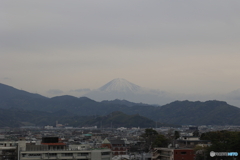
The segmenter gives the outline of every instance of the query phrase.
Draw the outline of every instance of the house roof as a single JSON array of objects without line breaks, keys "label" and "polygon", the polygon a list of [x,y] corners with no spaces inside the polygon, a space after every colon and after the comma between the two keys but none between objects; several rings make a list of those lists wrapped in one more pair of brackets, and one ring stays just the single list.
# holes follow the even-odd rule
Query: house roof
[{"label": "house roof", "polygon": [[111,144],[125,144],[124,140],[109,140]]},{"label": "house roof", "polygon": [[111,144],[107,138],[105,138],[102,142],[102,144]]},{"label": "house roof", "polygon": [[41,144],[45,145],[58,146],[62,146],[67,144],[64,143],[41,143]]}]

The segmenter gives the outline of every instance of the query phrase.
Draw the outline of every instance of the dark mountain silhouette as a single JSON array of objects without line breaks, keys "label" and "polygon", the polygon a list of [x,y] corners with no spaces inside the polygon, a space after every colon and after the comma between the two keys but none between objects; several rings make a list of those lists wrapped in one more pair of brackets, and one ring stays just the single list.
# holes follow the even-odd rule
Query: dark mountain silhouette
[{"label": "dark mountain silhouette", "polygon": [[0,108],[16,108],[14,107],[21,108],[27,108],[31,109],[34,108],[38,108],[42,106],[41,104],[45,104],[43,103],[48,100],[48,98],[40,95],[38,94],[31,93],[21,90],[14,88],[10,86],[6,85],[0,83]]},{"label": "dark mountain silhouette", "polygon": [[138,105],[141,106],[148,106],[148,104],[140,103],[136,103],[125,100],[122,100],[117,99],[113,100],[109,100],[111,101],[107,100],[102,101],[102,103],[111,104],[115,105],[113,104],[117,105],[116,104],[128,106],[130,107]]},{"label": "dark mountain silhouette", "polygon": [[21,90],[17,89],[7,85],[3,84],[0,83],[0,95],[1,99],[5,98],[3,99],[17,98],[21,97],[22,98],[26,97],[31,98],[37,98],[42,99],[47,98],[43,96],[38,94],[31,93]]},{"label": "dark mountain silhouette", "polygon": [[[49,116],[54,117],[51,113],[56,113],[60,111],[67,111],[65,112],[61,112],[60,118],[64,117],[64,113],[68,116],[104,116],[116,111],[119,111],[129,115],[139,115],[160,122],[160,123],[175,124],[212,125],[240,125],[240,109],[236,107],[230,105],[225,102],[216,100],[203,102],[198,101],[194,102],[188,101],[177,101],[158,107],[146,104],[139,103],[135,103],[124,100],[118,100],[97,102],[93,100],[86,97],[77,98],[72,96],[68,96],[68,95],[49,98],[36,94],[33,94],[25,91],[19,90],[9,86],[1,84],[0,87],[0,108],[7,110],[2,110],[2,116],[0,120],[4,121],[3,117],[11,110],[15,109],[20,111],[13,113],[9,113],[14,120],[17,116],[17,113],[27,115],[28,112],[30,115],[35,115],[34,113],[38,111],[40,116],[40,113],[45,113],[45,120],[41,119],[41,121],[50,122],[52,118],[46,118]],[[77,122],[80,124],[80,121]]]},{"label": "dark mountain silhouette", "polygon": [[[51,113],[40,111],[26,111],[19,109],[0,109],[0,127],[18,127],[26,125],[37,126],[55,125],[56,121],[64,125],[78,127],[82,127],[95,126],[107,128],[114,127],[112,128],[121,127],[152,127],[156,126],[154,121],[142,116],[135,114],[137,115],[128,115],[118,111],[105,116],[75,116],[69,113],[65,110],[61,110],[53,113]],[[158,123],[158,126],[166,126],[166,124],[164,124]]]},{"label": "dark mountain silhouette", "polygon": [[[153,127],[155,126],[155,122],[154,121],[149,119],[149,118],[144,117],[137,114],[133,115],[128,115],[123,113],[119,111],[116,111],[114,112],[104,116],[99,116],[88,120],[84,122],[84,125],[87,126],[91,126],[106,127],[110,128],[111,127],[115,127],[113,128],[120,127]],[[161,123],[160,125],[162,125]]]},{"label": "dark mountain silhouette", "polygon": [[156,112],[151,115],[154,117],[160,117],[156,120],[158,120],[165,123],[182,124],[190,124],[199,125],[203,124],[208,125],[239,125],[240,117],[240,108],[229,105],[226,102],[213,100],[211,101],[202,102],[198,101],[194,102],[188,101],[176,101],[161,107]]}]

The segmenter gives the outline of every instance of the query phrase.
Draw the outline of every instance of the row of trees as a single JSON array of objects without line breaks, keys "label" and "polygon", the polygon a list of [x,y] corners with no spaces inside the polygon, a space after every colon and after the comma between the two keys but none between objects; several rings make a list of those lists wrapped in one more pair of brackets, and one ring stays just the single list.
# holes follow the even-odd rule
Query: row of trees
[{"label": "row of trees", "polygon": [[240,159],[239,156],[235,157],[210,157],[210,153],[211,151],[218,152],[238,152],[239,155],[240,153],[240,132],[230,131],[222,130],[224,131],[218,131],[203,133],[200,138],[202,140],[209,140],[211,141],[211,145],[207,147],[196,147],[195,149],[197,154],[196,155],[196,159],[199,160],[211,159],[231,160],[234,158],[237,160],[239,160]]},{"label": "row of trees", "polygon": [[174,140],[178,138],[179,138],[180,135],[178,131],[176,131],[170,130],[168,134],[166,136],[158,133],[157,131],[150,128],[151,129],[145,129],[145,133],[141,136],[144,140],[145,141],[145,145],[144,148],[145,152],[147,152],[156,147],[167,147],[168,145],[169,144]]}]

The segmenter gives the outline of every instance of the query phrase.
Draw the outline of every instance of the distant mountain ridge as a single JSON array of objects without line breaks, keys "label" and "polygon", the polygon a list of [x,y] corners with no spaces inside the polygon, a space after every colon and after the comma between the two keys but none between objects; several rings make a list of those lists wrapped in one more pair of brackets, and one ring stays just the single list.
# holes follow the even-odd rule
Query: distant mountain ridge
[{"label": "distant mountain ridge", "polygon": [[[42,112],[46,112],[50,114],[64,110],[67,110],[66,115],[79,116],[104,116],[116,111],[119,111],[129,115],[135,115],[137,114],[141,116],[146,117],[154,121],[158,121],[160,123],[172,124],[176,124],[181,125],[181,124],[204,125],[240,125],[240,108],[235,107],[228,104],[226,102],[213,100],[204,102],[196,101],[197,102],[185,101],[175,101],[171,103],[158,107],[151,105],[140,103],[135,103],[124,100],[120,100],[106,101],[98,102],[86,97],[79,98],[67,95],[50,98],[47,98],[40,95],[30,93],[25,91],[19,90],[9,86],[1,84],[0,87],[0,108],[7,110],[12,109],[18,109],[19,113],[24,112],[36,112],[34,111]],[[13,114],[13,119],[15,115],[17,114]],[[63,114],[60,116],[64,116]],[[1,116],[0,119],[1,122]]]},{"label": "distant mountain ridge", "polygon": [[213,93],[209,94],[188,94],[174,93],[156,89],[147,89],[126,80],[122,78],[117,78],[107,83],[101,87],[95,90],[93,90],[83,95],[90,98],[96,101],[111,100],[119,99],[121,100],[125,100],[137,103],[154,104],[160,105],[164,105],[172,102],[178,100],[185,100],[187,99],[193,101],[201,100],[202,101],[206,101],[210,99],[218,99],[223,101],[227,101],[230,104],[234,104],[234,105],[239,107],[240,109],[240,89],[224,94]]},{"label": "distant mountain ridge", "polygon": [[116,99],[111,101],[107,100],[102,101],[102,103],[112,104],[115,105],[113,104],[118,104],[128,106],[130,107],[138,105],[139,106],[150,106],[152,105],[142,103],[138,103],[130,102],[126,100],[122,100]]}]

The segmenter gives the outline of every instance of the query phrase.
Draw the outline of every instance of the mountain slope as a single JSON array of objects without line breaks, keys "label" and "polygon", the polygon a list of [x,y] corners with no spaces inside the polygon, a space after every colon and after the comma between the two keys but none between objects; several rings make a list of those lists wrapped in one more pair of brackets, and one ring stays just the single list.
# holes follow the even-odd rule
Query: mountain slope
[{"label": "mountain slope", "polygon": [[236,107],[230,105],[225,102],[219,101],[213,100],[215,101],[208,101],[204,102],[196,101],[198,102],[182,101],[176,101],[169,104],[163,106],[153,113],[153,117],[157,118],[156,120],[167,123],[180,124],[187,124],[202,125],[202,124],[209,125],[239,125],[240,123],[240,108]]},{"label": "mountain slope", "polygon": [[106,127],[144,127],[153,127],[155,126],[155,122],[154,121],[142,116],[136,114],[134,115],[128,115],[118,111],[109,114],[105,116],[100,116],[89,120],[85,122],[85,125],[91,126]]},{"label": "mountain slope", "polygon": [[[128,115],[121,112],[115,112],[105,116],[75,116],[69,113],[65,110],[60,111],[51,113],[46,112],[32,111],[26,111],[19,109],[0,109],[0,127],[18,127],[26,125],[35,125],[40,126],[51,125],[55,125],[56,120],[57,121],[62,124],[68,124],[69,126],[80,127],[87,126],[110,127],[115,127],[113,128],[120,127],[154,127],[155,123],[154,121],[142,116],[136,115]],[[163,124],[159,124],[159,126],[161,125]]]},{"label": "mountain slope", "polygon": [[31,93],[21,90],[15,88],[7,85],[3,84],[0,83],[0,99],[4,98],[7,99],[5,98],[21,97],[37,98],[47,98],[38,94]]},{"label": "mountain slope", "polygon": [[11,109],[0,109],[0,127],[18,127],[26,125],[24,124],[33,125],[43,126],[46,125],[54,125],[57,120],[60,120],[66,117],[72,117],[73,115],[65,110],[63,111],[59,111],[52,113],[50,113],[42,111],[28,111],[20,109],[13,108]]},{"label": "mountain slope", "polygon": [[8,108],[15,107],[34,108],[38,108],[40,103],[45,101],[49,98],[40,95],[38,94],[31,93],[21,90],[17,89],[7,85],[1,84],[0,85],[0,108]]}]

